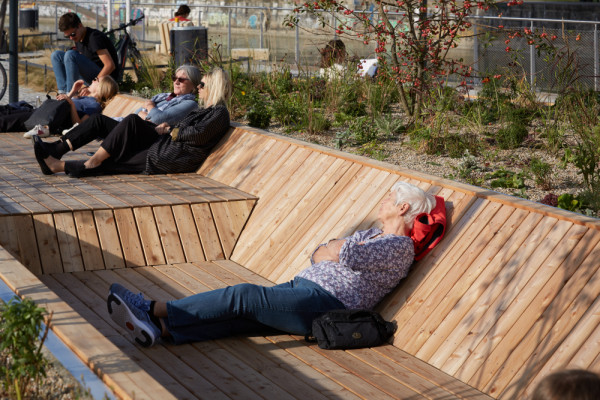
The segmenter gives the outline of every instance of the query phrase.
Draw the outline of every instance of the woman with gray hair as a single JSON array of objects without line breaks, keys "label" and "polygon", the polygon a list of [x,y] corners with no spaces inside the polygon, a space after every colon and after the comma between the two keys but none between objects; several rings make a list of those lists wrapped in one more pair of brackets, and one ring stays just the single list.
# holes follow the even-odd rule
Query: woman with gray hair
[{"label": "woman with gray hair", "polygon": [[[143,119],[148,120],[156,124],[160,124],[164,122],[173,125],[191,112],[198,108],[198,103],[196,102],[197,88],[201,81],[202,75],[200,71],[196,66],[190,65],[181,65],[175,72],[173,76],[173,91],[170,93],[161,93],[156,95],[149,100],[145,102],[144,106],[133,112]],[[119,121],[124,118],[115,118]]]},{"label": "woman with gray hair", "polygon": [[64,172],[72,176],[87,176],[113,174],[136,174],[140,173],[157,174],[192,172],[199,168],[215,145],[220,141],[230,127],[230,119],[226,103],[231,94],[231,83],[227,74],[222,68],[215,68],[202,78],[197,87],[199,91],[199,98],[203,107],[184,116],[173,126],[165,122],[158,125],[135,114],[130,115],[118,123],[108,123],[106,119],[92,118],[86,129],[91,129],[98,135],[104,132],[104,139],[99,149],[87,160],[70,161],[64,162],[54,155],[56,148],[38,138],[34,143],[34,149],[37,160],[43,173],[48,175],[59,172]]},{"label": "woman with gray hair", "polygon": [[215,339],[233,335],[258,334],[274,329],[293,334],[304,335],[310,332],[313,319],[328,311],[336,309],[371,309],[406,276],[414,260],[414,244],[409,236],[415,217],[422,213],[429,214],[436,204],[436,199],[419,188],[404,182],[398,182],[382,201],[378,216],[381,227],[356,232],[352,235],[342,239],[334,239],[317,247],[311,256],[311,265],[296,276],[293,281],[270,287],[248,284],[242,284],[196,294],[182,299],[165,302],[149,301],[141,294],[135,294],[117,283],[111,285],[107,301],[108,311],[113,320],[125,329],[139,345],[147,347],[154,345],[159,338],[165,338],[176,344]]}]

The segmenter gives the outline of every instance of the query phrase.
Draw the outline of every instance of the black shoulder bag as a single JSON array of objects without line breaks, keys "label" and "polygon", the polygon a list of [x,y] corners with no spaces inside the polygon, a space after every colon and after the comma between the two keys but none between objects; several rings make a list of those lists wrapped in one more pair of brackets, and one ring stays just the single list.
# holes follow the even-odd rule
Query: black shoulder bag
[{"label": "black shoulder bag", "polygon": [[48,99],[43,102],[40,107],[34,110],[31,116],[24,123],[26,129],[31,130],[37,125],[47,125],[51,134],[60,134],[62,130],[71,127],[72,125],[70,104],[65,100],[60,100],[52,99],[47,95]]},{"label": "black shoulder bag", "polygon": [[305,336],[305,339],[310,342],[317,342],[318,346],[323,349],[349,349],[371,347],[375,347],[386,343],[396,330],[395,323],[386,321],[376,312],[368,310],[354,310],[343,309],[329,311],[314,319],[312,325],[312,333]]}]

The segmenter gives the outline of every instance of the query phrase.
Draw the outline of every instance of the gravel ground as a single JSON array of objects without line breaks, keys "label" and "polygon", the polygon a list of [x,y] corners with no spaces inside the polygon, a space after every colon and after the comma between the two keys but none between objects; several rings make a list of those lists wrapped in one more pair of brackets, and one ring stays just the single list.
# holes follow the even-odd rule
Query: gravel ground
[{"label": "gravel ground", "polygon": [[[561,164],[561,154],[552,155],[540,145],[540,140],[530,136],[527,146],[509,150],[489,150],[468,158],[452,158],[447,156],[429,155],[415,149],[408,144],[408,138],[402,136],[382,142],[381,149],[375,157],[385,162],[405,168],[477,186],[489,188],[492,180],[490,174],[503,168],[517,173],[528,170],[532,159],[537,158],[551,165],[552,169],[550,187],[544,188],[535,183],[533,175],[529,172],[524,181],[526,188],[518,189],[497,187],[492,190],[507,194],[526,198],[533,201],[539,202],[549,193],[560,195],[564,193],[576,194],[582,190],[582,183],[577,171],[571,163],[565,166]],[[280,126],[272,125],[269,130],[302,140],[332,148],[336,148],[338,142],[333,131],[322,134],[310,134],[303,132],[286,132]],[[346,146],[341,149],[347,152],[363,155],[368,157],[373,155],[373,151],[365,150],[357,146]],[[469,173],[464,174],[470,164]]]},{"label": "gravel ground", "polygon": [[[93,400],[93,398],[80,384],[78,380],[74,378],[46,348],[42,350],[51,365],[46,370],[47,375],[38,387],[33,381],[30,386],[29,392],[22,398],[30,400],[70,400],[74,399],[85,400]],[[0,400],[12,400],[3,389],[4,382],[0,379]]]}]

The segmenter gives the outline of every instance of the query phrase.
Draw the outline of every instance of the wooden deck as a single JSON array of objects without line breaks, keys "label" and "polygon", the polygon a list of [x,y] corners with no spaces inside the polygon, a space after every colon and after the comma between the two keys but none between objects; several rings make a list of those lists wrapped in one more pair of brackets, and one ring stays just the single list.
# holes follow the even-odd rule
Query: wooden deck
[{"label": "wooden deck", "polygon": [[[29,296],[54,313],[54,331],[123,398],[205,398],[454,399],[525,398],[540,378],[549,372],[566,366],[600,370],[600,268],[600,224],[598,220],[297,141],[245,127],[235,127],[196,174],[165,176],[125,176],[76,179],[40,174],[29,142],[16,135],[0,135],[1,151],[0,191],[4,213],[0,217],[0,277],[21,296]],[[399,327],[392,345],[351,351],[324,351],[294,336],[239,337],[180,346],[160,345],[147,350],[132,344],[108,316],[105,303],[109,283],[120,282],[153,298],[166,300],[241,282],[271,284],[286,281],[307,266],[309,253],[318,243],[372,226],[380,200],[397,180],[406,180],[446,199],[449,224],[445,238],[434,251],[413,267],[408,277],[378,308],[386,318],[395,320]]]}]

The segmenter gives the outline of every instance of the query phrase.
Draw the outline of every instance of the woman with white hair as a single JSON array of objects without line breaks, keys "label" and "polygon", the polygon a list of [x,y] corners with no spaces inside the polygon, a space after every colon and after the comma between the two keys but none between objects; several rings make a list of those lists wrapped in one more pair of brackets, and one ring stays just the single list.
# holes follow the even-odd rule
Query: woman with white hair
[{"label": "woman with white hair", "polygon": [[197,294],[182,299],[165,302],[156,302],[145,299],[143,294],[135,294],[115,282],[111,285],[107,303],[109,313],[114,321],[125,329],[138,344],[146,347],[154,345],[160,337],[165,338],[176,344],[215,339],[234,335],[266,332],[269,328],[293,334],[304,335],[310,331],[313,319],[325,312],[336,309],[371,309],[407,275],[415,257],[413,241],[409,236],[416,216],[423,213],[428,214],[436,205],[436,198],[415,186],[404,182],[397,182],[382,202],[378,215],[381,227],[357,232],[343,239],[335,239],[317,247],[311,258],[311,265],[296,276],[293,281],[270,287],[248,284],[241,284]]},{"label": "woman with white hair", "polygon": [[[39,139],[34,144],[36,158],[44,175],[63,172],[73,176],[87,176],[113,174],[135,174],[139,173],[158,174],[193,172],[203,163],[212,149],[221,139],[230,127],[230,119],[226,103],[231,94],[231,83],[226,72],[220,68],[215,68],[203,77],[198,86],[200,101],[204,107],[190,113],[173,126],[165,122],[157,125],[134,114],[127,117],[111,129],[104,139],[100,147],[88,160],[68,161],[64,162],[52,155],[53,149]],[[100,132],[104,129],[103,124],[105,120],[99,119],[94,127],[95,131]]]}]

